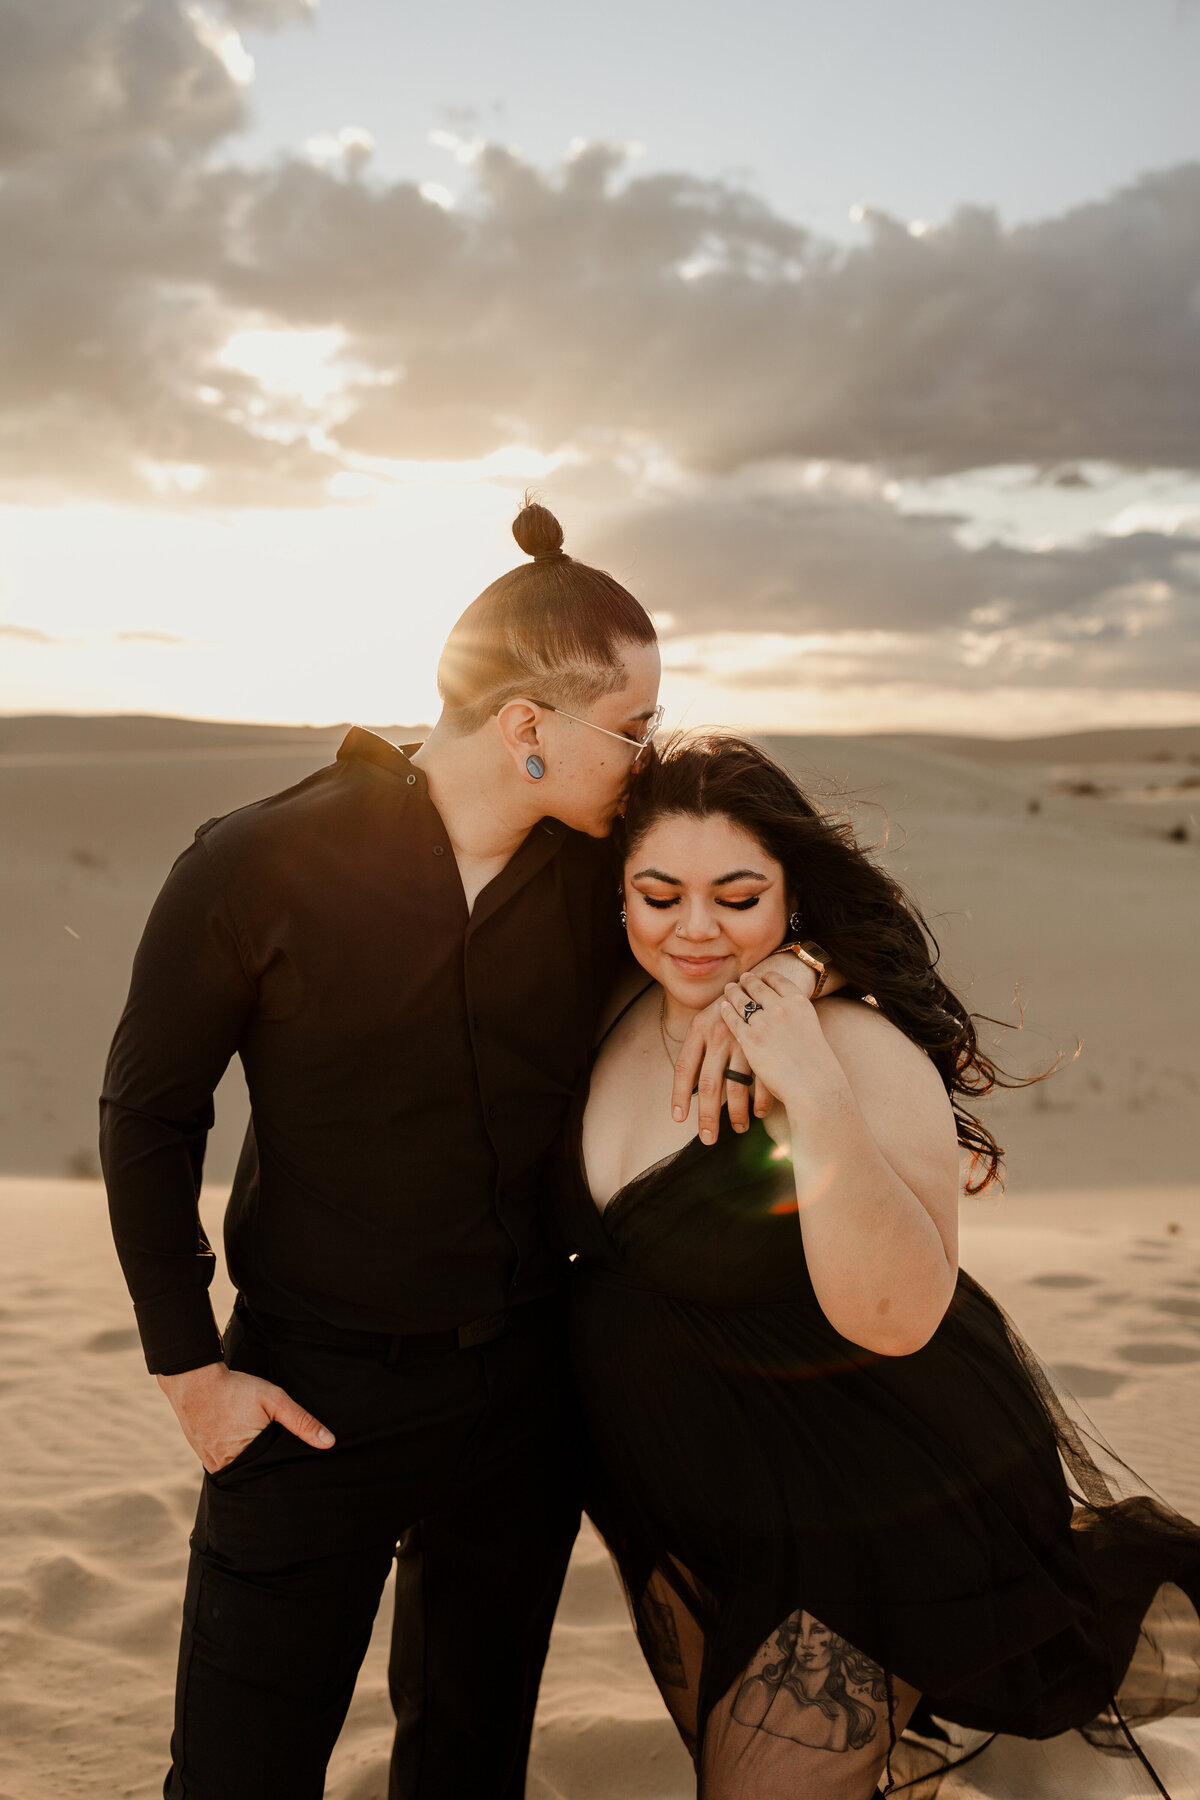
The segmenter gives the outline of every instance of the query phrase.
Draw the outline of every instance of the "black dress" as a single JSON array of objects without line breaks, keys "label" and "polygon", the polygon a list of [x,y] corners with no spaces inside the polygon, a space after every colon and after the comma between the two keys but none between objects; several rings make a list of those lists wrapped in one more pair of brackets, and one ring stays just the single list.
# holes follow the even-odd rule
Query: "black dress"
[{"label": "black dress", "polygon": [[[1112,1712],[1156,1592],[1172,1582],[1200,1606],[1200,1530],[1145,1493],[1119,1500],[996,1302],[964,1272],[935,1337],[911,1356],[875,1356],[841,1337],[821,1313],[807,1269],[790,1161],[757,1120],[740,1136],[724,1120],[715,1147],[695,1139],[633,1180],[600,1213],[585,1184],[580,1151],[583,1094],[567,1138],[556,1202],[566,1248],[573,1253],[571,1352],[589,1448],[588,1509],[618,1562],[644,1651],[663,1688],[662,1647],[650,1594],[665,1583],[684,1601],[704,1635],[697,1727],[786,1617],[799,1607],[925,1697],[914,1724],[926,1739],[939,1734],[935,1720],[1038,1739],[1077,1726],[1108,1750],[1121,1744],[1119,1719],[1158,1717],[1196,1698],[1200,1635],[1190,1606],[1181,1601],[1191,1678],[1157,1677],[1155,1653],[1139,1655],[1137,1689],[1119,1715]],[[900,1762],[904,1773],[942,1761],[934,1753]]]}]

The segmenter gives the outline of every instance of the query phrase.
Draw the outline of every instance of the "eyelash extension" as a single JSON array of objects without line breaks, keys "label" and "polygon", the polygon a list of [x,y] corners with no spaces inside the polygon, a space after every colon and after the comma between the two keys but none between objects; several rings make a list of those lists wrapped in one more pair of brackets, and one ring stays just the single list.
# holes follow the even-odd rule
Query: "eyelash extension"
[{"label": "eyelash extension", "polygon": [[[759,904],[759,895],[740,901],[730,901],[718,900],[715,904],[734,910],[745,911]],[[648,906],[660,910],[669,908],[679,904],[678,896],[665,899],[658,899],[645,895],[641,896]]]}]

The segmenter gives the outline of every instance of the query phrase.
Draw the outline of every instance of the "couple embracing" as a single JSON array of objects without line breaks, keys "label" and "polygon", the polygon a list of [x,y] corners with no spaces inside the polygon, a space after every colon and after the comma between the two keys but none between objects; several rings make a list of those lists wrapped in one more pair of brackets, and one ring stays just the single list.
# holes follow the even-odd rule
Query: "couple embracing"
[{"label": "couple embracing", "polygon": [[[649,615],[611,576],[569,558],[553,515],[527,502],[513,528],[528,561],[486,588],[452,629],[438,670],[444,713],[424,744],[400,747],[353,729],[331,768],[200,829],[171,872],[147,923],[104,1082],[101,1146],[114,1232],[147,1358],[205,1470],[185,1598],[168,1800],[317,1800],[393,1562],[391,1800],[520,1800],[541,1666],[582,1504],[616,1556],[643,1651],[709,1800],[864,1800],[892,1777],[892,1750],[908,1725],[935,1739],[938,1719],[1034,1737],[1121,1718],[1116,1698],[1156,1588],[1168,1579],[1200,1595],[1200,1533],[1153,1502],[1109,1504],[1008,1321],[956,1263],[960,1148],[973,1154],[976,1186],[996,1173],[1000,1150],[966,1103],[994,1080],[966,1009],[937,974],[921,922],[892,880],[753,743],[697,733],[654,749],[660,660]],[[225,1253],[239,1299],[222,1334],[208,1300],[214,1259],[196,1210],[214,1088],[235,1053],[244,1066],[253,1112],[225,1221]],[[1084,1506],[1063,1479],[1062,1454],[1090,1481]]]}]

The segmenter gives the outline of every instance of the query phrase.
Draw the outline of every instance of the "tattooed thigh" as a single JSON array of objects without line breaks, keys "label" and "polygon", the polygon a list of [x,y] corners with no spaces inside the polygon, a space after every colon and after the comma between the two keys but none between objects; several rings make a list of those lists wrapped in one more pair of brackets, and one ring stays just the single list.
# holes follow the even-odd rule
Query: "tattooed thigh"
[{"label": "tattooed thigh", "polygon": [[697,1704],[704,1645],[703,1632],[677,1588],[657,1569],[652,1575],[636,1607],[636,1621],[639,1640],[651,1672],[674,1721],[691,1754],[695,1755],[697,1731]]},{"label": "tattooed thigh", "polygon": [[704,1734],[701,1793],[709,1800],[767,1800],[801,1792],[815,1800],[853,1800],[869,1795],[885,1762],[893,1732],[899,1735],[919,1695],[905,1683],[889,1680],[881,1666],[804,1610],[797,1610],[779,1626],[713,1711]]}]

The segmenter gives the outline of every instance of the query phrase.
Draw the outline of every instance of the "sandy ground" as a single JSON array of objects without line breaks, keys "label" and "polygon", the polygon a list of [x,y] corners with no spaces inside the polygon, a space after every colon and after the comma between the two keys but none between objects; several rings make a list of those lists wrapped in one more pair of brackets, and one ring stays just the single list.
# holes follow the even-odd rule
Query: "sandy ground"
[{"label": "sandy ground", "polygon": [[[0,721],[0,1183],[3,1475],[0,1502],[0,1800],[155,1795],[160,1789],[186,1542],[198,1471],[139,1355],[94,1172],[95,1092],[142,920],[170,862],[199,821],[297,780],[331,756],[329,734],[180,726],[177,721]],[[1022,1330],[1117,1448],[1173,1503],[1200,1518],[1200,1051],[1197,790],[1200,730],[1104,734],[997,747],[979,740],[790,738],[776,747],[821,790],[848,793],[858,822],[929,911],[952,975],[979,1009],[1016,1022],[1018,982],[1027,1028],[1004,1047],[1015,1066],[1030,1069],[1082,1040],[1081,1054],[1047,1085],[1004,1098],[992,1115],[1011,1152],[1008,1196],[964,1205],[963,1261],[1009,1308]],[[529,1800],[684,1800],[691,1771],[641,1666],[608,1561],[586,1533],[574,1556],[543,1689]],[[942,1800],[1138,1800],[1152,1791],[1135,1766],[1087,1759],[1072,1738],[1046,1746],[999,1746],[944,1788]],[[374,1642],[328,1783],[331,1800],[382,1800],[388,1735],[383,1628]],[[1200,1720],[1174,1720],[1146,1737],[1174,1800],[1200,1800]],[[223,1084],[209,1166],[212,1184],[228,1178],[244,1121],[244,1094],[234,1073]],[[215,1229],[223,1193],[210,1184],[204,1212]]]},{"label": "sandy ground", "polygon": [[[0,1228],[6,1252],[0,1284],[0,1331],[6,1351],[0,1401],[5,1471],[0,1510],[0,1800],[150,1800],[161,1788],[187,1536],[198,1487],[198,1468],[140,1357],[107,1233],[102,1189],[90,1181],[0,1180]],[[1109,1440],[1173,1503],[1200,1518],[1200,1187],[1027,1196],[1016,1201],[966,1203],[963,1263],[991,1288]],[[528,1800],[686,1800],[691,1769],[641,1664],[608,1559],[589,1531],[579,1539],[555,1630],[539,1713]],[[1045,1746],[1005,1744],[943,1788],[943,1800],[1138,1800],[1152,1792],[1135,1765],[1084,1756],[1072,1736]],[[330,1774],[329,1800],[383,1800],[389,1736],[385,1670],[388,1598]],[[1142,1737],[1176,1800],[1200,1800],[1200,1719],[1155,1726]],[[216,1191],[205,1208],[211,1226],[222,1202]]]}]

